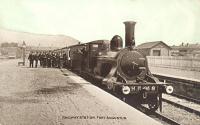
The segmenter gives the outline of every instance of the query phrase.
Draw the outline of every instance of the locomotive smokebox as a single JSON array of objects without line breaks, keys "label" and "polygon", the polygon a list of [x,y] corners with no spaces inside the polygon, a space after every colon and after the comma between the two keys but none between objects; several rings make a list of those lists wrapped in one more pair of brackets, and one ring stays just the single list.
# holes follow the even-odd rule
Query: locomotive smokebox
[{"label": "locomotive smokebox", "polygon": [[132,21],[126,21],[125,23],[124,21],[125,27],[125,47],[131,47],[135,46],[135,44],[134,31],[136,22]]}]

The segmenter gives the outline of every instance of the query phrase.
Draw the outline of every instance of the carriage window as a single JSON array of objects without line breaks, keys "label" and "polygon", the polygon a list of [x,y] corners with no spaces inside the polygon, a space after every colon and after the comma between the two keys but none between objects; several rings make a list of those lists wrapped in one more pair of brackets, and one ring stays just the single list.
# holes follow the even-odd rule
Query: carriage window
[{"label": "carriage window", "polygon": [[94,51],[98,50],[98,44],[92,44],[91,50]]},{"label": "carriage window", "polygon": [[94,48],[98,48],[98,44],[93,44],[92,47]]},{"label": "carriage window", "polygon": [[109,44],[102,44],[100,49],[103,50],[108,50],[109,48]]}]

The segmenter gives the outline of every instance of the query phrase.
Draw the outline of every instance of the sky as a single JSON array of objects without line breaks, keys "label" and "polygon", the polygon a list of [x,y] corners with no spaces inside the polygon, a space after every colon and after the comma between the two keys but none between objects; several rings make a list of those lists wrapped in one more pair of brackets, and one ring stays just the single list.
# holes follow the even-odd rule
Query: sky
[{"label": "sky", "polygon": [[200,0],[0,0],[0,28],[33,33],[46,34],[50,34],[54,35],[59,34],[67,35],[75,38],[83,42],[87,42],[99,39],[106,39],[110,40],[115,35],[120,35],[124,40],[125,32],[124,21],[133,21],[137,22],[135,28],[135,37],[136,45],[146,42],[157,41],[163,41],[169,45],[179,45],[183,42],[188,43],[200,43]]}]

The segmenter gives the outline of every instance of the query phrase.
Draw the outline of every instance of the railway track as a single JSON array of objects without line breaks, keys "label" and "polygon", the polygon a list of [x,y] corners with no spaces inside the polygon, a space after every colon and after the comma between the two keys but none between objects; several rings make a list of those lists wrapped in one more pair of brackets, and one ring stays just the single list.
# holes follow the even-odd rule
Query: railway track
[{"label": "railway track", "polygon": [[[178,122],[180,121],[177,121],[167,116],[166,116],[161,112],[153,112],[149,110],[150,109],[142,105],[138,107],[139,106],[135,106],[131,104],[127,103],[128,104],[134,108],[135,108],[147,115],[152,118],[164,124],[173,125],[179,125],[183,124]],[[191,108],[185,106],[171,101],[166,99],[163,99],[163,101],[174,106],[178,108],[180,108],[188,112],[193,113],[196,115],[200,116],[200,112]],[[102,86],[100,87],[114,96],[122,100],[123,101],[120,97],[117,97],[119,96],[109,91],[103,87]]]},{"label": "railway track", "polygon": [[166,81],[168,83],[172,83],[172,84],[174,88],[174,92],[172,94],[173,96],[193,102],[199,104],[200,104],[200,99],[198,95],[200,94],[200,90],[199,92],[200,86],[200,82],[198,81],[194,81],[191,79],[181,78],[169,76],[160,75],[156,74],[153,75],[156,77],[161,81]]},{"label": "railway track", "polygon": [[[147,115],[152,118],[164,124],[173,125],[181,125],[180,123],[162,114],[157,112],[153,112],[149,110],[150,109],[142,105],[135,107],[134,105],[127,103],[128,104],[134,108],[135,108]],[[106,89],[105,90],[105,86],[102,86],[98,84],[94,84],[92,81],[93,84],[99,87],[105,91],[109,93],[123,101],[121,97],[111,91],[110,91]]]},{"label": "railway track", "polygon": [[199,100],[189,97],[183,95],[175,94],[177,93],[172,93],[172,95],[181,99],[186,99],[184,100],[190,101],[195,103],[200,104],[200,100]]},{"label": "railway track", "polygon": [[161,99],[165,102],[177,107],[185,110],[191,113],[193,113],[200,116],[200,112],[196,110],[186,106],[180,104],[167,99],[163,99],[165,98]]},{"label": "railway track", "polygon": [[[191,112],[189,113],[193,113],[199,116],[200,116],[200,108],[199,103],[195,103],[197,102],[190,99],[185,99],[185,97],[183,98],[184,97],[180,98],[179,97],[172,95],[173,96],[169,95],[164,95],[166,96],[162,98],[163,101],[174,106],[178,108],[183,109],[186,111]],[[199,109],[199,110],[197,109],[198,107]],[[172,97],[171,99],[169,98]]]},{"label": "railway track", "polygon": [[[182,124],[164,115],[159,112],[153,112],[149,110],[150,109],[142,105],[138,106],[138,105],[136,106],[126,102],[125,103],[129,104],[129,105],[145,114],[154,119],[164,124],[164,125],[168,124],[166,125],[180,125]],[[111,92],[104,89],[105,91],[109,92],[109,93],[123,101],[119,96]]]},{"label": "railway track", "polygon": [[[186,87],[184,88],[190,87],[188,88],[199,89],[200,87],[200,83],[196,81],[189,80],[177,78],[173,78],[166,76],[156,75],[154,75],[160,79],[158,80],[164,81],[166,80],[167,82],[174,83],[174,86],[178,85],[178,86],[182,85]],[[200,116],[200,111],[193,109],[195,108],[190,108],[188,105],[188,107],[176,102],[169,100],[165,98],[162,99],[162,100],[167,103],[177,107],[177,108],[184,109],[184,110],[197,115]],[[187,96],[182,93],[182,94],[175,91],[175,92],[171,94],[173,96],[179,99],[185,100],[189,102],[189,103],[191,102],[193,103],[200,104],[200,100],[196,98],[199,98],[197,97],[191,97]]]},{"label": "railway track", "polygon": [[[175,125],[180,125],[182,124],[166,116],[159,112],[153,112],[149,110],[150,109],[142,105],[138,106],[138,105],[136,106],[132,104],[125,102],[126,103],[133,107],[134,108],[142,112],[152,118],[164,124]],[[102,87],[101,87],[103,90],[109,93],[123,101],[121,97],[110,91]]]},{"label": "railway track", "polygon": [[141,107],[137,108],[139,110],[150,117],[154,119],[158,119],[161,120],[161,121],[166,123],[170,125],[182,125],[176,121],[161,114],[156,112],[153,112],[149,111],[149,109],[148,108],[144,106],[139,106]]}]

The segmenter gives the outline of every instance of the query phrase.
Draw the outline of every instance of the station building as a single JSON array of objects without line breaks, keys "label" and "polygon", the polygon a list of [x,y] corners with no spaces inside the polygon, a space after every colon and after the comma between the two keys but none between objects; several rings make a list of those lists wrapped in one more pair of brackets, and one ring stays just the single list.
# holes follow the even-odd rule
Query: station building
[{"label": "station building", "polygon": [[149,42],[143,43],[137,46],[136,49],[139,49],[137,50],[143,54],[143,55],[148,56],[169,56],[171,55],[170,52],[172,48],[162,41],[155,41],[153,42]]}]

